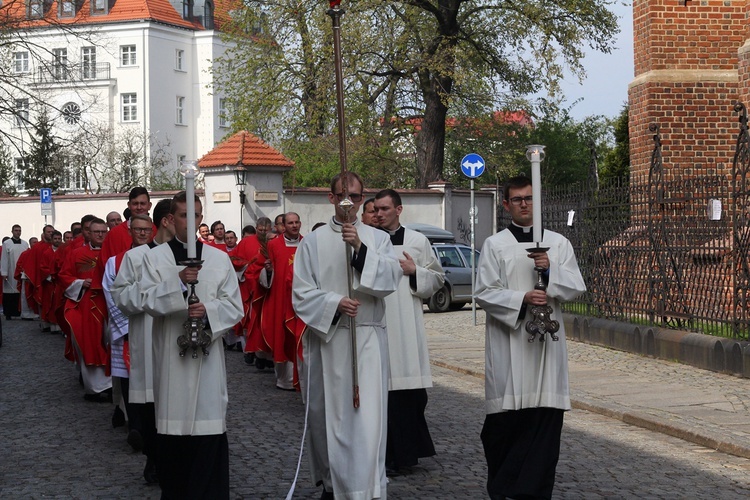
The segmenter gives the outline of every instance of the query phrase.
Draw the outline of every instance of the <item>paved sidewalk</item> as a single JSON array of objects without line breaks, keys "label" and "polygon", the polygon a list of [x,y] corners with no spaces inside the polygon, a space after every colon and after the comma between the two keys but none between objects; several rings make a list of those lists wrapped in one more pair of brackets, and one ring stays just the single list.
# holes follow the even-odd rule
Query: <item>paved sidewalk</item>
[{"label": "paved sidewalk", "polygon": [[[619,419],[624,422],[660,432],[733,455],[750,458],[750,393],[748,380],[662,360],[654,359],[569,340],[568,345],[572,404],[574,408],[587,410]],[[484,311],[477,311],[477,326],[473,326],[471,310],[467,306],[464,310],[443,314],[424,314],[432,364],[479,377],[484,378]]]}]

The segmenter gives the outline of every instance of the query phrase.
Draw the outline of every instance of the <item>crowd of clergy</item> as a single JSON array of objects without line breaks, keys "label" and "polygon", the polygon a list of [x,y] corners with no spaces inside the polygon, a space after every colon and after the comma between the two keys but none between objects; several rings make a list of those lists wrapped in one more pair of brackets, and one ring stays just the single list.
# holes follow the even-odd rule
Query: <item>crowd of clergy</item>
[{"label": "crowd of clergy", "polygon": [[[4,318],[38,321],[42,331],[65,335],[64,358],[74,363],[85,401],[112,404],[112,426],[127,426],[127,443],[145,456],[144,480],[161,486],[163,498],[225,498],[229,497],[225,351],[242,351],[249,370],[274,370],[276,390],[299,392],[308,409],[308,453],[313,482],[323,488],[321,498],[385,499],[388,475],[408,474],[419,460],[436,454],[425,416],[432,379],[423,319],[423,302],[444,286],[444,272],[426,236],[400,225],[403,204],[398,192],[388,188],[365,201],[363,181],[354,173],[334,177],[328,195],[333,218],[316,224],[304,238],[300,216],[293,212],[260,218],[237,234],[219,221],[203,225],[200,199],[190,203],[184,192],[153,206],[146,188],[131,189],[125,213],[112,212],[101,218],[89,213],[64,232],[46,224],[39,239],[22,240],[20,224],[12,225],[12,237],[4,238],[1,249],[2,302]],[[545,230],[546,253],[527,253],[531,208],[530,181],[516,177],[505,187],[503,203],[514,219],[510,227],[487,240],[478,266],[477,301],[487,312],[487,417],[482,435],[489,472],[487,487],[491,498],[549,498],[554,482],[563,412],[569,409],[564,331],[559,342],[531,343],[522,328],[530,306],[569,300],[585,289],[570,244],[561,235]],[[209,345],[181,344],[189,317],[211,336]],[[535,267],[545,271],[546,291],[534,290]],[[195,239],[200,265],[189,265],[189,239]],[[195,216],[197,234],[187,234],[188,218]],[[188,299],[194,289],[198,301]]]}]

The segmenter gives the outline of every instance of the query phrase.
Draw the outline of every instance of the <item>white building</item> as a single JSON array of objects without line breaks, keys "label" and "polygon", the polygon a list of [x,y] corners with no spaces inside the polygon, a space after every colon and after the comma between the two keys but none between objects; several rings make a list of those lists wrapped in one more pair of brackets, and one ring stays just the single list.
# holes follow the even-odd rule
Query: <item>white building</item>
[{"label": "white building", "polygon": [[[181,159],[197,159],[212,149],[227,132],[225,98],[213,88],[212,64],[214,60],[225,52],[227,46],[220,38],[218,29],[227,18],[226,1],[218,1],[222,7],[216,7],[211,0],[70,0],[0,0],[3,11],[24,23],[23,37],[37,48],[19,42],[0,61],[8,61],[17,77],[19,86],[8,93],[17,113],[0,115],[0,131],[14,159],[16,187],[23,193],[24,156],[29,152],[30,130],[45,106],[57,136],[73,140],[81,154],[66,157],[69,172],[61,189],[69,192],[94,192],[113,189],[125,190],[135,185],[148,185],[148,167],[158,154],[167,171],[174,173]],[[123,168],[128,163],[113,154],[88,154],[99,144],[118,141],[121,150],[129,150],[134,169]],[[83,147],[90,139],[92,146]]]}]

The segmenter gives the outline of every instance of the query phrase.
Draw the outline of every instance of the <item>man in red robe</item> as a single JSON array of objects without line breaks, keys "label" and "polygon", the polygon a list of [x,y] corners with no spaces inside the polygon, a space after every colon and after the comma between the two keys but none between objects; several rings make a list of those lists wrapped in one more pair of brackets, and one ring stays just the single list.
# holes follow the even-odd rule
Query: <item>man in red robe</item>
[{"label": "man in red robe", "polygon": [[232,259],[240,259],[248,263],[245,268],[240,279],[240,287],[246,313],[243,319],[246,342],[244,350],[248,355],[246,362],[255,364],[258,369],[274,366],[270,352],[271,348],[264,342],[261,330],[260,317],[267,290],[259,285],[259,277],[267,257],[267,237],[271,229],[271,220],[265,217],[257,219],[257,234],[247,236],[240,241],[233,253]]},{"label": "man in red robe", "polygon": [[[33,312],[33,316],[37,315],[41,316],[42,296],[42,280],[40,271],[42,256],[44,253],[51,249],[52,234],[55,230],[52,225],[45,225],[40,240],[22,255],[23,259],[19,259],[19,264],[20,272],[17,268],[17,274],[23,273],[24,286],[24,290],[28,307]],[[49,324],[42,324],[43,331],[49,331]]]},{"label": "man in red robe", "polygon": [[[97,267],[98,276],[100,280],[103,275],[105,265],[109,258],[129,250],[132,246],[132,238],[130,232],[130,218],[128,220],[113,227],[104,240],[101,248],[100,257],[100,261]],[[131,214],[148,215],[152,205],[149,194],[146,188],[142,187],[134,187],[129,194],[129,200],[127,204]],[[152,232],[152,237],[157,233],[157,229],[154,225]]]},{"label": "man in red robe", "polygon": [[39,313],[42,320],[42,332],[60,331],[54,311],[55,303],[55,280],[56,276],[55,263],[55,256],[62,243],[62,235],[59,231],[53,230],[51,238],[51,244],[45,248],[38,258],[38,280],[41,285],[35,288],[35,299],[39,305]]},{"label": "man in red robe", "polygon": [[111,401],[111,378],[105,371],[109,361],[109,356],[103,341],[104,328],[107,318],[107,308],[100,281],[96,280],[96,269],[101,247],[107,232],[107,225],[102,219],[94,218],[89,224],[90,243],[72,250],[58,276],[67,297],[64,309],[64,318],[72,334],[73,344],[77,352],[85,391],[85,399],[89,401],[102,402]]},{"label": "man in red robe", "polygon": [[213,223],[210,228],[211,234],[213,237],[213,241],[210,241],[208,244],[223,251],[227,252],[227,247],[225,239],[225,225],[219,220]]},{"label": "man in red robe", "polygon": [[269,290],[261,315],[261,328],[266,345],[270,346],[275,364],[276,379],[276,387],[283,390],[295,390],[297,349],[304,325],[297,317],[292,306],[292,283],[294,258],[298,246],[302,239],[300,234],[301,224],[298,213],[290,212],[284,215],[284,232],[269,242],[267,247],[268,258],[265,262],[265,272],[260,273],[260,284]]},{"label": "man in red robe", "polygon": [[66,338],[66,342],[64,354],[66,358],[71,361],[77,362],[76,354],[71,341],[71,333],[68,325],[64,317],[64,308],[66,300],[65,293],[65,288],[59,279],[59,274],[64,266],[69,255],[76,249],[84,245],[89,243],[90,237],[89,227],[91,222],[96,216],[88,214],[82,217],[81,222],[71,224],[71,230],[73,237],[67,244],[61,246],[55,254],[54,268],[55,292],[56,301],[54,305],[55,317]]}]

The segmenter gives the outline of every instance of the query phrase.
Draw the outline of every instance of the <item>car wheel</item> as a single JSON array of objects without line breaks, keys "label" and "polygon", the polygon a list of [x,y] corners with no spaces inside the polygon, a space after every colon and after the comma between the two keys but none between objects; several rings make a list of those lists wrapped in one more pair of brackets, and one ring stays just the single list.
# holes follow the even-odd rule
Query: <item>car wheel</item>
[{"label": "car wheel", "polygon": [[428,305],[429,310],[433,312],[445,312],[449,310],[451,302],[451,296],[450,289],[444,285],[430,298]]}]

